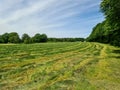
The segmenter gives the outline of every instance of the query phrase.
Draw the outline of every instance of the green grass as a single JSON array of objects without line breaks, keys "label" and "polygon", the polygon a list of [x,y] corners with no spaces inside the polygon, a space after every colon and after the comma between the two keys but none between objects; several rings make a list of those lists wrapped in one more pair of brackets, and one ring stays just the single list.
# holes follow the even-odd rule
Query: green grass
[{"label": "green grass", "polygon": [[7,44],[5,45],[1,44],[0,47],[0,90],[119,90],[120,88],[120,48],[115,47],[103,44],[95,43],[79,42],[67,43],[69,42],[65,42],[63,43],[49,43],[31,44],[25,45],[27,44]]}]

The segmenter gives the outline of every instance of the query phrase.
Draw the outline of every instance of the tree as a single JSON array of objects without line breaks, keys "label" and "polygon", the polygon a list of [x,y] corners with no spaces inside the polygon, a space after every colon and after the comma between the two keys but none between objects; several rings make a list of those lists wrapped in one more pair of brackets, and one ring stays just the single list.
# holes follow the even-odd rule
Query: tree
[{"label": "tree", "polygon": [[0,43],[3,43],[2,35],[0,35]]},{"label": "tree", "polygon": [[88,38],[87,39],[88,41],[97,42],[95,41],[100,42],[104,42],[103,37],[104,39],[105,34],[105,30],[106,32],[105,27],[106,21],[105,21],[101,23],[99,23],[94,27],[92,32]]},{"label": "tree", "polygon": [[101,4],[101,9],[104,14],[106,17],[107,22],[108,22],[111,29],[109,29],[109,31],[108,36],[110,34],[112,38],[111,39],[109,43],[111,43],[113,45],[120,46],[120,34],[119,36],[120,32],[120,0],[103,0]]},{"label": "tree", "polygon": [[2,43],[8,43],[9,35],[8,33],[4,33],[2,36]]},{"label": "tree", "polygon": [[25,33],[23,34],[21,40],[20,38],[18,34],[19,33],[13,32],[9,33],[5,33],[2,35],[0,35],[0,43],[22,43],[20,42],[27,44],[34,43],[47,42],[48,39],[46,34],[41,34],[41,35],[38,33],[33,36],[35,37],[30,37],[29,35]]},{"label": "tree", "polygon": [[41,35],[38,33],[36,34],[35,35],[32,39],[34,43],[39,43],[40,41]]},{"label": "tree", "polygon": [[23,43],[25,39],[29,39],[31,37],[27,34],[25,32],[22,36],[22,41]]},{"label": "tree", "polygon": [[26,38],[23,43],[28,44],[32,43],[31,38],[30,39]]},{"label": "tree", "polygon": [[82,42],[86,40],[83,38],[48,38],[48,41],[51,42],[77,42],[79,41]]},{"label": "tree", "polygon": [[105,14],[106,18],[111,26],[112,29],[117,30],[119,29],[120,31],[120,0],[103,0],[101,4],[101,9],[104,14]]},{"label": "tree", "polygon": [[89,41],[94,41],[105,43],[109,43],[116,46],[120,46],[120,34],[119,36],[120,32],[120,0],[102,0],[101,5],[101,9],[104,14],[106,18],[107,19],[103,22],[98,24],[94,27],[92,32],[91,35],[86,39]]},{"label": "tree", "polygon": [[42,34],[40,37],[40,42],[47,42],[47,35],[46,34]]},{"label": "tree", "polygon": [[11,43],[20,43],[20,39],[18,33],[14,32],[11,32],[9,35],[9,39],[7,40]]},{"label": "tree", "polygon": [[26,44],[27,44],[31,43],[31,37],[27,34],[26,33],[22,35],[22,42]]}]

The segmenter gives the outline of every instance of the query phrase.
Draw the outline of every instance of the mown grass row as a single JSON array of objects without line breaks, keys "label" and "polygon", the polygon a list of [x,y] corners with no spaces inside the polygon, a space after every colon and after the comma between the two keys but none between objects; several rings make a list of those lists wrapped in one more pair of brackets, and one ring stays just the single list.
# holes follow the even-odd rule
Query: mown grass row
[{"label": "mown grass row", "polygon": [[83,43],[77,42],[73,42],[75,43],[53,43],[37,44],[23,45],[25,44],[17,45],[0,45],[0,90],[119,90],[120,86],[120,48],[118,48],[107,45],[96,43],[89,43],[85,42]]}]

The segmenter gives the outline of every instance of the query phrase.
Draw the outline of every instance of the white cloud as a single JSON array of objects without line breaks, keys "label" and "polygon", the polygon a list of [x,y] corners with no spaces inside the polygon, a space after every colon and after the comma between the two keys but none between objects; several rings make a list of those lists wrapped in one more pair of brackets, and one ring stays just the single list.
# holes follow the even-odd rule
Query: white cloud
[{"label": "white cloud", "polygon": [[3,21],[6,23],[8,23],[9,22],[18,20],[24,17],[32,14],[37,12],[38,10],[40,12],[46,8],[50,6],[48,5],[52,3],[56,0],[47,0],[47,2],[45,1],[41,1],[37,2],[31,6],[18,10],[13,13],[7,18]]},{"label": "white cloud", "polygon": [[[44,32],[49,34],[49,36],[53,35],[52,33],[54,32],[56,32],[51,30],[56,30],[57,33],[59,29],[60,30],[62,30],[58,32],[64,32],[65,29],[71,28],[72,31],[76,25],[76,27],[80,26],[77,24],[80,22],[78,16],[81,17],[84,13],[89,12],[90,12],[94,9],[93,8],[97,10],[98,5],[100,2],[100,0],[62,0],[6,0],[2,1],[0,0],[0,29],[0,33],[5,32],[15,31],[20,33],[20,34],[24,32],[33,34],[31,33],[39,32],[44,33]],[[83,20],[90,20],[85,18]],[[1,9],[2,7],[5,9]],[[75,28],[74,33],[76,30]],[[92,15],[89,16],[92,17]],[[1,31],[2,30],[4,31]]]}]

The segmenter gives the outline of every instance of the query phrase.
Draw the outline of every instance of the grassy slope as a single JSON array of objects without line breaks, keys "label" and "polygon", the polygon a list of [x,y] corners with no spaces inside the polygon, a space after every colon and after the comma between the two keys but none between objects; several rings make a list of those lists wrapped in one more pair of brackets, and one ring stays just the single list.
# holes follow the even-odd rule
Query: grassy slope
[{"label": "grassy slope", "polygon": [[119,90],[120,86],[120,48],[117,48],[112,46],[96,43],[85,43],[87,42],[81,43],[77,42],[75,43],[53,43],[37,44],[23,45],[25,44],[17,45],[0,45],[0,90]]}]

